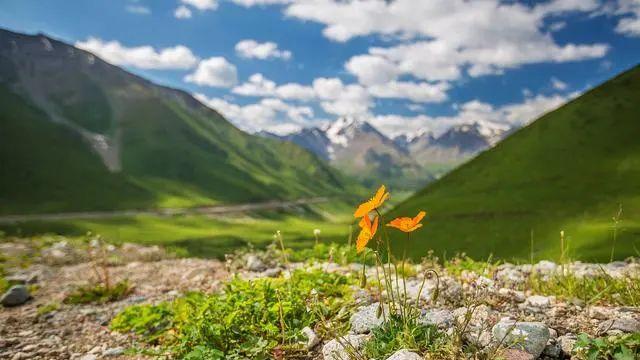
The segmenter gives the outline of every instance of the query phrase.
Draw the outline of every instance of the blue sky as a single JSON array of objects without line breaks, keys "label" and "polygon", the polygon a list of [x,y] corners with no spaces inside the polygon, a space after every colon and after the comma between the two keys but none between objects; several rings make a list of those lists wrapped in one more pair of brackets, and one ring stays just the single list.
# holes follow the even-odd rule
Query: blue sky
[{"label": "blue sky", "polygon": [[352,1],[330,0],[66,0],[62,1],[1,0],[0,27],[28,33],[42,32],[93,52],[106,60],[159,83],[188,90],[205,103],[221,112],[238,126],[249,131],[264,129],[284,133],[303,126],[321,125],[340,116],[355,116],[369,121],[389,135],[426,130],[439,132],[454,124],[475,121],[522,124],[578,95],[593,86],[638,63],[640,59],[640,0],[548,0],[544,1],[454,0],[364,0]]}]

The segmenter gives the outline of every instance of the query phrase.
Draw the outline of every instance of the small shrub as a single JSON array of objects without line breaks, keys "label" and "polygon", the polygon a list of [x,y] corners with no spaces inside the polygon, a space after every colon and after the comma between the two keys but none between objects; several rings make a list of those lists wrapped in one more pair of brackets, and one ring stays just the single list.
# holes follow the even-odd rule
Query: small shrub
[{"label": "small shrub", "polygon": [[157,305],[135,305],[127,308],[116,316],[110,323],[110,329],[123,332],[132,332],[141,336],[146,342],[155,343],[159,341],[161,337],[165,336],[166,331],[174,326],[173,320],[174,316],[173,308],[171,304],[164,302]]},{"label": "small shrub", "polygon": [[102,284],[83,286],[78,287],[68,295],[64,300],[65,303],[72,304],[103,303],[120,300],[130,294],[133,288],[126,279],[111,286],[107,286]]},{"label": "small shrub", "polygon": [[463,254],[461,254],[449,260],[446,260],[443,266],[449,274],[459,277],[463,271],[471,271],[483,276],[491,278],[495,273],[500,262],[494,261],[490,258],[485,261],[477,261]]},{"label": "small shrub", "polygon": [[591,339],[587,334],[580,334],[574,348],[574,355],[576,359],[585,360],[613,359],[618,360],[634,360],[640,358],[640,333],[635,333],[617,336],[613,336]]},{"label": "small shrub", "polygon": [[383,325],[372,330],[372,339],[365,344],[364,354],[367,358],[376,359],[385,359],[398,350],[403,349],[410,349],[423,354],[429,352],[432,356],[441,355],[445,348],[445,344],[448,340],[444,334],[439,332],[437,328],[431,325],[423,325],[419,324],[413,319],[406,322],[399,316],[393,315]]}]

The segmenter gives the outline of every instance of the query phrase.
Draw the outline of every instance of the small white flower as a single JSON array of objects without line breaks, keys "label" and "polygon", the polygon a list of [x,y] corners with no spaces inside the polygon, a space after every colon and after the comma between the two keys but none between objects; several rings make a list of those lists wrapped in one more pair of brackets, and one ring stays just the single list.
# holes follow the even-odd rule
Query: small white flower
[{"label": "small white flower", "polygon": [[319,236],[321,232],[321,230],[319,229],[314,229],[313,232],[314,236]]}]

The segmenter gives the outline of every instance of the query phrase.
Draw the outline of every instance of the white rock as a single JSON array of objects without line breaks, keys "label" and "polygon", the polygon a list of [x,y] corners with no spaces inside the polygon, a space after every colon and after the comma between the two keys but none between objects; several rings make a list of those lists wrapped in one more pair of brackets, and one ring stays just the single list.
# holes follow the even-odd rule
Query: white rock
[{"label": "white rock", "polygon": [[550,306],[554,300],[554,298],[552,297],[543,296],[537,295],[533,295],[526,298],[525,302],[525,306],[537,308],[545,308]]},{"label": "white rock", "polygon": [[255,271],[257,272],[262,271],[266,269],[266,266],[262,260],[255,255],[252,254],[247,257],[246,264],[246,268],[251,271]]},{"label": "white rock", "polygon": [[447,329],[453,326],[454,321],[454,317],[452,312],[448,310],[442,309],[444,310],[430,310],[425,312],[419,316],[417,320],[419,324],[428,325],[433,325],[441,329]]},{"label": "white rock", "polygon": [[[340,338],[340,341],[334,339],[325,344],[322,349],[322,352],[324,360],[345,360],[350,358],[349,355],[351,347],[357,349],[355,350],[360,350],[365,344],[369,337],[365,335],[347,335]],[[346,349],[342,344],[349,344]]]},{"label": "white rock", "polygon": [[320,337],[309,327],[305,327],[302,329],[302,333],[307,337],[307,340],[306,349],[309,350],[316,346],[320,341]]},{"label": "white rock", "polygon": [[120,347],[116,347],[114,348],[110,348],[105,350],[102,354],[104,357],[119,356],[123,354],[124,353],[124,349]]},{"label": "white rock", "polygon": [[419,355],[406,349],[401,349],[394,353],[394,354],[387,358],[387,360],[423,360],[423,358]]},{"label": "white rock", "polygon": [[[360,308],[359,310],[351,316],[350,320],[351,326],[351,332],[357,334],[362,334],[370,332],[374,328],[383,324],[384,318],[380,311],[380,303],[377,302]],[[388,308],[384,307],[385,315],[388,315]]]},{"label": "white rock", "polygon": [[548,327],[544,323],[536,322],[525,322],[501,321],[492,328],[493,340],[504,345],[517,349],[521,349],[532,355],[536,358],[540,356],[548,342],[550,335]]},{"label": "white rock", "polygon": [[556,341],[559,345],[561,350],[565,355],[570,356],[575,345],[577,341],[577,337],[576,336],[571,334],[568,334],[558,337]]}]

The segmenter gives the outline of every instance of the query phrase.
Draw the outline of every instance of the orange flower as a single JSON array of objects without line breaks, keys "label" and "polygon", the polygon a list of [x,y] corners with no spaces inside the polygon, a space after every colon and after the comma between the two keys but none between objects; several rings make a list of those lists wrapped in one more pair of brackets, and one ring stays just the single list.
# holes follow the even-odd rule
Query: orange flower
[{"label": "orange flower", "polygon": [[363,217],[379,207],[388,199],[389,193],[385,191],[385,187],[386,186],[382,185],[371,199],[361,204],[354,213],[354,217]]},{"label": "orange flower", "polygon": [[365,215],[359,223],[361,230],[357,238],[356,247],[357,253],[359,253],[364,249],[367,244],[374,236],[376,232],[378,227],[379,218],[377,215],[374,219],[373,224],[367,215]]},{"label": "orange flower", "polygon": [[407,233],[412,232],[418,228],[422,227],[421,221],[426,214],[424,211],[420,211],[414,218],[404,217],[396,218],[386,225],[392,227],[399,229],[399,230]]}]

